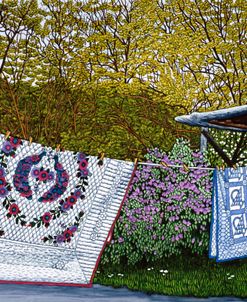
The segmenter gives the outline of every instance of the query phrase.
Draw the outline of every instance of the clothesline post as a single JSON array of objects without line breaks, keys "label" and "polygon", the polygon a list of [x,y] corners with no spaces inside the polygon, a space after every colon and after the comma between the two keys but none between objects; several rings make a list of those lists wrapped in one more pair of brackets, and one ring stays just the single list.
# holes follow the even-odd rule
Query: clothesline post
[{"label": "clothesline post", "polygon": [[[194,112],[189,115],[178,116],[174,119],[178,122],[192,126],[202,127],[201,133],[224,161],[228,166],[233,167],[238,163],[238,157],[240,156],[246,145],[245,139],[244,138],[247,131],[247,105],[243,105],[230,108],[206,112]],[[228,130],[236,132],[243,132],[243,133],[233,153],[232,159],[226,153],[218,144],[206,129],[208,128],[215,128],[221,130]],[[205,143],[201,136],[201,151],[205,148]]]},{"label": "clothesline post", "polygon": [[205,136],[203,135],[202,131],[208,132],[208,128],[206,127],[202,127],[201,131],[200,144],[200,151],[203,155],[204,153],[207,149],[207,140]]}]

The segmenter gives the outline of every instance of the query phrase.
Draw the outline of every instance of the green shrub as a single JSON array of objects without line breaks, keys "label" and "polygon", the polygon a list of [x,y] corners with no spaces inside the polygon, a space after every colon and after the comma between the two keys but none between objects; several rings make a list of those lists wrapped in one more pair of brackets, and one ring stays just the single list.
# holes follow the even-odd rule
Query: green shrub
[{"label": "green shrub", "polygon": [[[209,235],[209,226],[211,207],[211,171],[199,169],[192,169],[188,172],[182,167],[172,167],[164,168],[148,166],[140,166],[136,172],[127,198],[122,209],[121,215],[115,227],[113,240],[106,250],[102,259],[103,263],[110,261],[114,263],[118,263],[122,260],[127,260],[131,265],[143,260],[153,261],[166,256],[177,255],[183,253],[186,249],[193,253],[203,254],[208,249]],[[157,163],[164,161],[169,164],[180,165],[185,164],[189,166],[206,167],[207,163],[200,153],[191,150],[187,141],[178,139],[171,152],[167,155],[156,148],[150,151],[146,156],[147,161]]]}]

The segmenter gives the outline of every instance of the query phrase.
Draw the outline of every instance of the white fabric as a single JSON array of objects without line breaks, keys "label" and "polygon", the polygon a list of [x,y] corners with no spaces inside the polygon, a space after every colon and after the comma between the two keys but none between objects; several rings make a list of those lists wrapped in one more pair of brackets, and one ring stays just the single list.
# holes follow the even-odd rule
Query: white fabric
[{"label": "white fabric", "polygon": [[[109,232],[119,210],[120,205],[123,199],[135,165],[130,162],[105,158],[103,166],[99,166],[97,158],[93,156],[87,156],[88,164],[87,168],[88,176],[83,178],[88,184],[84,186],[86,192],[82,192],[85,198],[78,198],[74,207],[67,211],[60,211],[60,217],[50,221],[47,227],[43,224],[41,217],[45,213],[59,208],[59,201],[66,198],[76,191],[82,182],[77,176],[79,164],[77,159],[79,153],[69,151],[57,152],[51,148],[35,143],[30,145],[28,141],[23,140],[21,145],[14,149],[14,157],[3,152],[6,141],[4,136],[0,134],[0,167],[6,171],[5,181],[12,188],[6,196],[0,196],[1,209],[0,214],[0,230],[5,233],[0,237],[0,252],[1,256],[0,269],[0,280],[12,281],[86,284],[91,284],[93,271]],[[32,197],[28,199],[20,194],[13,181],[16,170],[20,161],[30,156],[40,154],[46,152],[38,164],[33,165],[28,177],[28,182],[32,191]],[[50,188],[55,185],[57,174],[54,157],[58,157],[59,162],[68,175],[69,179],[65,192],[56,200],[51,202],[41,202],[37,200]],[[55,238],[63,233],[65,229],[72,226],[81,211],[85,212],[80,221],[78,230],[74,232],[70,242],[62,242],[58,243],[53,240],[44,242],[43,239],[49,235]],[[37,180],[31,175],[34,168],[42,168],[54,174],[54,179],[45,182]],[[17,204],[21,212],[16,216],[7,217],[11,207],[6,208],[6,199],[10,205]],[[23,226],[16,222],[16,217],[22,215],[26,215],[22,219],[27,223]],[[42,222],[40,226],[30,227],[30,223],[34,221],[34,217]]]}]

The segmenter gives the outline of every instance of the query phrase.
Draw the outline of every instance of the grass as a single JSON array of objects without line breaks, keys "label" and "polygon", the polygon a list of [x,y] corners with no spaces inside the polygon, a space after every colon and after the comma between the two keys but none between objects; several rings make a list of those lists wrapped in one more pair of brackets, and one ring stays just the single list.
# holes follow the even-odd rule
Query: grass
[{"label": "grass", "polygon": [[161,262],[146,266],[118,266],[100,265],[94,280],[94,283],[116,287],[127,287],[131,290],[136,290],[145,292],[149,294],[158,294],[180,296],[193,296],[198,297],[221,296],[233,296],[242,298],[247,297],[247,260],[241,260],[224,263],[215,263],[215,261],[202,257],[187,258],[177,257],[175,258],[165,259]]}]

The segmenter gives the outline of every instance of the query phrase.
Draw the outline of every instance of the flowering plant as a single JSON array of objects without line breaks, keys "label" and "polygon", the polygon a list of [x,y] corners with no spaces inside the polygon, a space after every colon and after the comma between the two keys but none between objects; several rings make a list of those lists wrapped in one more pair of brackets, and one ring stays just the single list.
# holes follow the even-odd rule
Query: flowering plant
[{"label": "flowering plant", "polygon": [[188,170],[182,167],[163,167],[143,166],[139,167],[135,174],[128,196],[123,206],[121,214],[114,230],[114,237],[110,245],[106,250],[102,261],[105,262],[111,261],[117,263],[122,259],[127,259],[129,263],[133,264],[144,259],[150,261],[167,256],[180,254],[185,250],[189,250],[201,254],[207,249],[209,238],[209,226],[211,206],[211,171],[200,169],[207,166],[207,162],[199,152],[192,151],[187,141],[182,140],[178,140],[168,156],[158,149],[150,150],[146,157],[147,161],[155,163],[165,162],[169,165],[188,166],[194,166],[200,168]]}]

